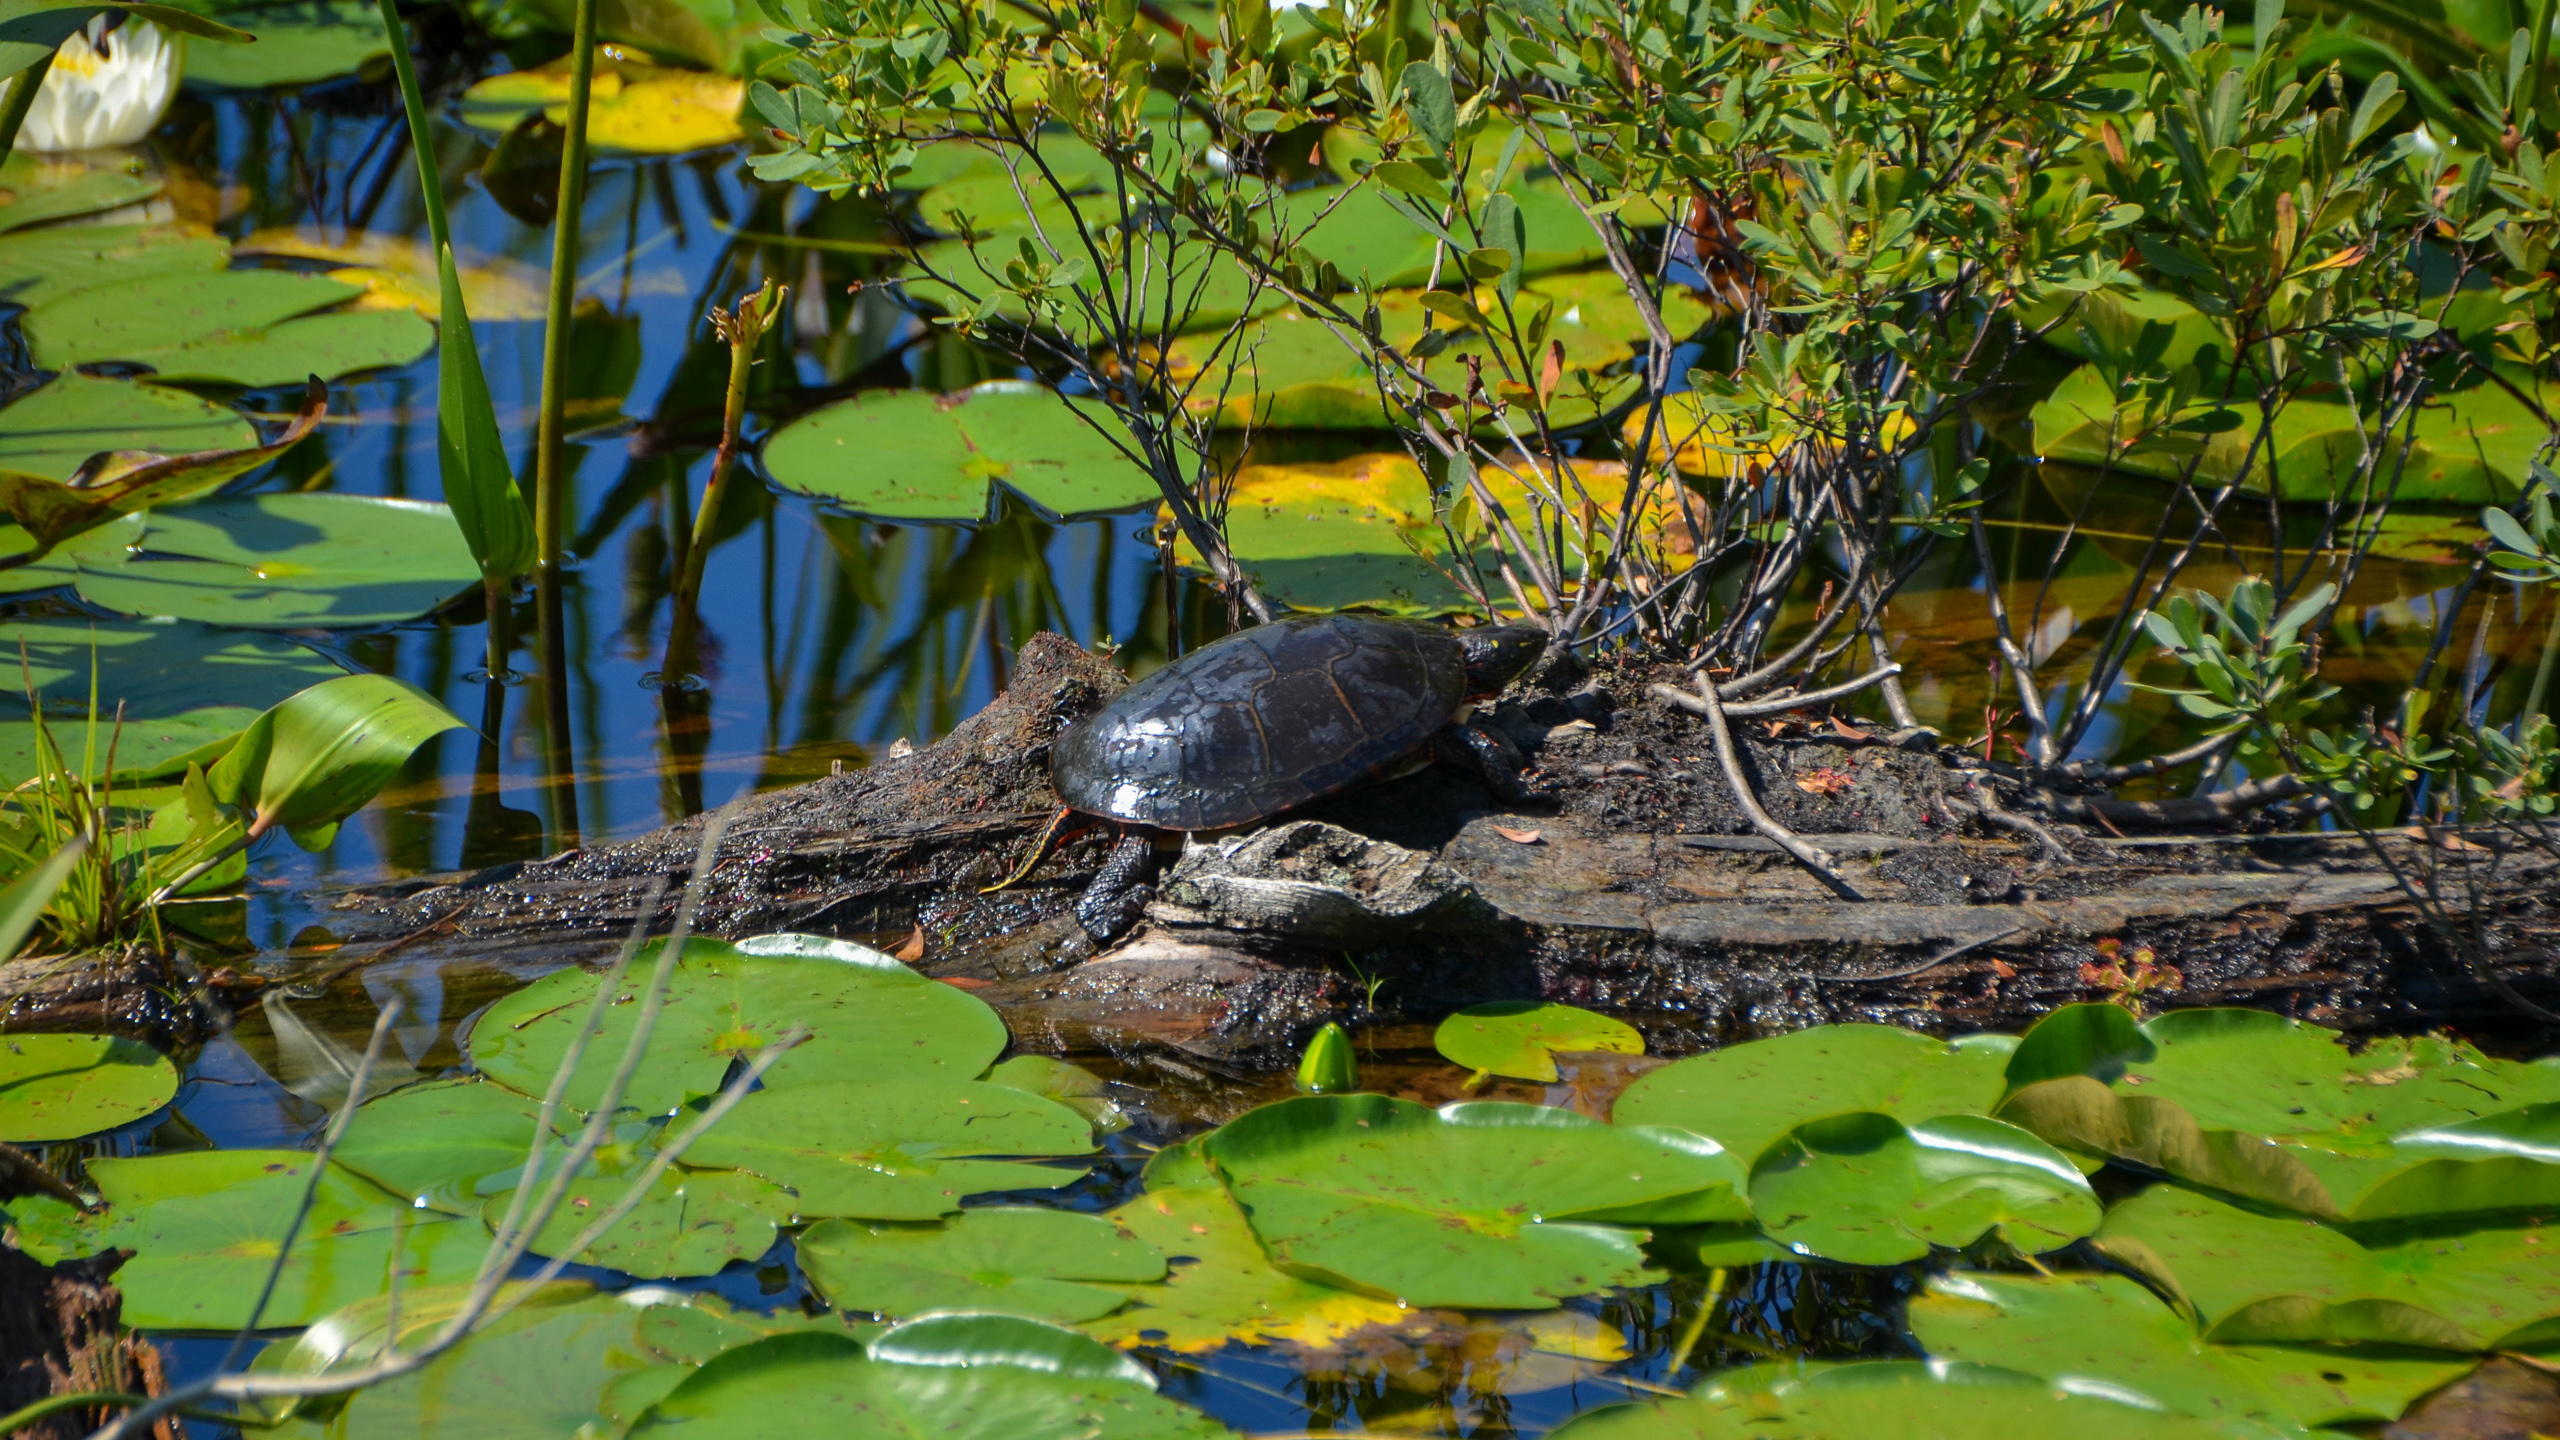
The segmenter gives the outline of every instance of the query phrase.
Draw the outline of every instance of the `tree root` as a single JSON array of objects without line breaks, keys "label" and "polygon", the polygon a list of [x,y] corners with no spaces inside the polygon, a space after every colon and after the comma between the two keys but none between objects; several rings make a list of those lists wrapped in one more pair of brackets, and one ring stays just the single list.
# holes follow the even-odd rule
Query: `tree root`
[{"label": "tree root", "polygon": [[[1843,899],[1860,902],[1866,898],[1841,876],[1833,859],[1776,821],[1761,805],[1745,773],[1726,719],[1726,710],[1714,694],[1713,685],[1701,684],[1695,697],[1699,712],[1708,722],[1716,754],[1735,801],[1758,833],[1778,845]],[[1657,695],[1669,687],[1655,686]]]}]

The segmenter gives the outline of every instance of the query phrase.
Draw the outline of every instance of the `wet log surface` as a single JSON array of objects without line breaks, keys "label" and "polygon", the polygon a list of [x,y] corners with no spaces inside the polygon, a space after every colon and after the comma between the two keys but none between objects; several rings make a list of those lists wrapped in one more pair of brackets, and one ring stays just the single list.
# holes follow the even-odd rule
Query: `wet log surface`
[{"label": "wet log surface", "polygon": [[[1442,766],[1364,787],[1259,829],[1171,846],[1146,925],[1100,955],[1070,912],[1112,839],[1102,828],[1072,837],[1023,883],[991,895],[1056,807],[1046,768],[1052,738],[1122,683],[1111,665],[1052,635],[1024,646],[1010,691],[929,749],[744,802],[720,847],[698,928],[718,936],[794,930],[853,936],[892,949],[922,930],[921,970],[967,987],[1001,1009],[1027,1048],[1174,1049],[1229,1066],[1273,1065],[1325,1019],[1425,1020],[1481,1000],[1549,998],[1624,1014],[1668,1053],[1829,1021],[1871,1020],[1945,1031],[2022,1027],[2051,1007],[2115,989],[2106,967],[2151,953],[2154,1006],[2250,1004],[2355,1032],[2435,1028],[2526,1039],[2533,1026],[2480,979],[2357,837],[2294,833],[2127,839],[2054,826],[2074,857],[2064,864],[1946,809],[1965,783],[1948,751],[1897,746],[1846,726],[1749,722],[1742,746],[1758,792],[1777,819],[1828,849],[1865,902],[1842,901],[1756,834],[1733,806],[1701,721],[1648,700],[1655,672],[1604,669],[1565,691],[1518,694],[1488,712],[1559,798],[1544,807],[1502,808],[1474,779]],[[491,986],[606,953],[662,886],[650,924],[665,929],[701,838],[699,818],[632,841],[461,875],[355,889],[336,897],[344,967],[389,944],[484,970]],[[2431,870],[2480,932],[2497,973],[2527,998],[2560,1009],[2560,869],[2533,848],[2441,848],[2400,835],[2381,841],[2408,872]]]}]

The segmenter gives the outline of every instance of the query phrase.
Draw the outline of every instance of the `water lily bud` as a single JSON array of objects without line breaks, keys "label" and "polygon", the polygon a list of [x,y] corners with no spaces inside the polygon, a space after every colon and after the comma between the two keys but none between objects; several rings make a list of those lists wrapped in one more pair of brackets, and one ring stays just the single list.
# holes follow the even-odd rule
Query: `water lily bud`
[{"label": "water lily bud", "polygon": [[1340,1093],[1355,1090],[1358,1084],[1357,1064],[1348,1033],[1337,1023],[1328,1022],[1312,1037],[1305,1048],[1296,1075],[1296,1086],[1300,1091],[1310,1093]]},{"label": "water lily bud", "polygon": [[163,31],[148,21],[129,19],[111,26],[112,13],[95,18],[63,42],[23,123],[17,144],[31,151],[62,152],[130,145],[145,137],[167,113],[179,83],[180,49]]}]

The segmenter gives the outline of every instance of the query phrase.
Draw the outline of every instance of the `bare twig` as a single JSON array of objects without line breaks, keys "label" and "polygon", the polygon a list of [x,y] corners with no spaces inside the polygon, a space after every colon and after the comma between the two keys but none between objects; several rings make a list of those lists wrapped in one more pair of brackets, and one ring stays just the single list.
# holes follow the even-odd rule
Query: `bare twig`
[{"label": "bare twig", "polygon": [[1708,722],[1717,756],[1738,806],[1759,833],[1782,848],[1844,900],[1859,901],[1866,899],[1839,874],[1831,857],[1794,834],[1768,814],[1755,795],[1745,773],[1721,704],[1714,696],[1712,686],[1701,686],[1699,694],[1703,714]]},{"label": "bare twig", "polygon": [[[1766,700],[1734,704],[1717,703],[1727,718],[1759,718],[1793,711],[1842,699],[1877,685],[1901,672],[1902,667],[1896,662],[1868,672],[1848,682],[1816,691],[1791,693]],[[1699,694],[1664,684],[1654,684],[1648,690],[1657,700],[1696,715],[1709,716],[1708,701]]]}]

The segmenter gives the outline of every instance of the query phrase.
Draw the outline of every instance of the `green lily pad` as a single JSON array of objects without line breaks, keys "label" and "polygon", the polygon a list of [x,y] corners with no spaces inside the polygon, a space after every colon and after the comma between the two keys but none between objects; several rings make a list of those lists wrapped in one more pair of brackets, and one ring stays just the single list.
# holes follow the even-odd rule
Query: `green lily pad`
[{"label": "green lily pad", "polygon": [[356,73],[366,62],[389,56],[379,9],[356,0],[297,0],[223,10],[225,22],[254,33],[258,40],[253,45],[221,45],[188,40],[182,77],[188,86],[251,89],[302,85]]},{"label": "green lily pad", "polygon": [[1048,1056],[1025,1053],[998,1063],[982,1077],[985,1082],[1052,1099],[1085,1117],[1100,1134],[1114,1134],[1129,1127],[1132,1121],[1110,1096],[1108,1082],[1080,1066]]},{"label": "green lily pad", "polygon": [[[1076,415],[1082,407],[1040,387],[994,382],[949,398],[911,390],[870,392],[793,420],[766,442],[762,461],[777,485],[826,500],[859,514],[890,519],[976,521],[990,514],[989,480],[999,482],[1048,514],[1064,517],[1123,510],[1155,501],[1161,496],[1154,480]],[[1092,412],[1110,435],[1122,432],[1096,408]]]},{"label": "green lily pad", "polygon": [[1676,1062],[1638,1078],[1618,1099],[1612,1113],[1618,1124],[1674,1126],[1716,1138],[1736,1158],[1749,1162],[1780,1137],[1809,1120],[1863,1111],[1885,1114],[1910,1124],[1944,1115],[1987,1113],[2000,1099],[2007,1056],[1997,1047],[1971,1042],[1952,1044],[1887,1026],[1852,1024],[1819,1027],[1734,1046]]},{"label": "green lily pad", "polygon": [[2011,1440],[2027,1436],[2065,1436],[2083,1440],[2233,1440],[2234,1432],[2217,1424],[2085,1393],[2072,1393],[2035,1377],[1984,1365],[1874,1361],[1845,1364],[1759,1367],[1713,1378],[1684,1398],[1655,1400],[1590,1412],[1549,1433],[1556,1440],[1954,1440]]},{"label": "green lily pad", "polygon": [[[216,760],[238,734],[267,708],[312,685],[345,672],[302,646],[274,637],[220,631],[190,622],[156,624],[48,620],[0,626],[0,652],[14,665],[23,650],[28,671],[11,679],[0,696],[0,781],[16,786],[37,773],[37,748],[33,723],[28,714],[23,685],[30,679],[45,701],[46,722],[62,752],[93,776],[104,770],[112,735],[117,772],[139,777],[176,773],[191,762]],[[95,751],[88,749],[88,710],[94,656],[98,705]],[[120,735],[114,731],[119,705],[123,722]]]},{"label": "green lily pad", "polygon": [[323,493],[287,493],[214,500],[149,513],[131,544],[100,555],[94,546],[78,553],[79,591],[90,603],[129,614],[197,620],[245,628],[302,628],[369,625],[416,618],[480,583],[479,569],[447,506],[433,502]]},{"label": "green lily pad", "polygon": [[325,379],[367,369],[411,363],[433,348],[433,327],[407,310],[342,311],[325,315],[310,314],[363,293],[363,287],[327,278],[277,270],[154,273],[100,284],[51,298],[20,317],[34,363],[48,370],[109,361],[149,365],[160,377],[256,386],[288,384],[317,373]]},{"label": "green lily pad", "polygon": [[68,1140],[116,1128],[159,1111],[174,1096],[180,1079],[170,1059],[140,1041],[114,1036],[40,1033],[0,1036],[0,1140],[22,1143]]},{"label": "green lily pad", "polygon": [[1183,1353],[1203,1353],[1237,1340],[1250,1344],[1294,1343],[1316,1349],[1365,1326],[1397,1324],[1409,1314],[1392,1301],[1304,1278],[1278,1268],[1268,1258],[1234,1199],[1210,1177],[1203,1188],[1157,1187],[1109,1214],[1119,1227],[1167,1254],[1170,1266],[1162,1282],[1135,1287],[1131,1308],[1085,1324],[1084,1331],[1116,1345],[1145,1344]]},{"label": "green lily pad", "polygon": [[[333,1155],[334,1161],[422,1207],[476,1216],[489,1192],[511,1186],[537,1129],[539,1104],[486,1081],[460,1080],[418,1084],[366,1102],[350,1120]],[[482,1185],[493,1178],[502,1183],[491,1188]]]},{"label": "green lily pad", "polygon": [[1623,1022],[1571,1006],[1539,1002],[1496,1002],[1458,1010],[1442,1021],[1434,1035],[1434,1048],[1450,1062],[1471,1070],[1551,1084],[1560,1078],[1554,1057],[1558,1051],[1644,1054],[1642,1035]]},{"label": "green lily pad", "polygon": [[801,1215],[928,1221],[959,1210],[964,1196],[1007,1190],[1056,1188],[1076,1180],[1081,1171],[985,1157],[1066,1157],[1092,1152],[1092,1129],[1084,1117],[1054,1102],[1002,1086],[925,1078],[822,1083],[752,1094],[685,1155],[690,1164],[744,1169],[796,1190]]},{"label": "green lily pad", "polygon": [[141,175],[137,163],[77,156],[38,156],[17,150],[0,160],[0,234],[45,222],[111,210],[152,198],[165,187],[162,179]]},{"label": "green lily pad", "polygon": [[1564,1298],[1635,1282],[1644,1272],[1637,1233],[1607,1224],[1743,1219],[1740,1167],[1710,1141],[1671,1130],[1611,1127],[1569,1111],[1513,1104],[1463,1103],[1437,1109],[1381,1095],[1307,1096],[1260,1107],[1214,1132],[1200,1145],[1237,1198],[1274,1262],[1301,1275],[1422,1305],[1549,1309]]},{"label": "green lily pad", "polygon": [[244,449],[257,444],[257,431],[236,411],[179,391],[126,380],[104,379],[68,372],[0,410],[0,468],[63,481],[95,455],[123,449],[173,455]]},{"label": "green lily pad", "polygon": [[901,1316],[948,1308],[1026,1315],[1067,1324],[1095,1318],[1128,1304],[1132,1286],[1162,1279],[1166,1269],[1162,1251],[1126,1235],[1104,1217],[1065,1211],[1023,1208],[985,1208],[966,1211],[937,1224],[909,1225],[830,1220],[812,1227],[798,1238],[797,1259],[814,1287],[839,1309]]},{"label": "green lily pad", "polygon": [[[1157,1396],[1130,1362],[1078,1335],[1010,1317],[954,1315],[898,1326],[872,1342],[872,1354],[850,1338],[818,1334],[780,1335],[725,1352],[705,1365],[643,1416],[631,1436],[709,1440],[771,1436],[777,1415],[824,1416],[828,1428],[847,1434],[932,1435],[948,1440],[1208,1440],[1233,1434],[1215,1421]],[[928,1344],[902,1348],[902,1335],[925,1330]],[[1062,1342],[1080,1342],[1096,1354],[1068,1350]],[[880,1358],[911,1353],[913,1360]]]},{"label": "green lily pad", "polygon": [[0,301],[32,307],[95,284],[102,273],[129,279],[148,275],[217,272],[229,265],[231,246],[218,236],[192,234],[173,226],[151,225],[47,227],[0,235]]},{"label": "green lily pad", "polygon": [[[314,1157],[298,1151],[241,1150],[189,1152],[90,1162],[89,1174],[111,1211],[90,1226],[90,1248],[121,1247],[138,1252],[117,1274],[127,1324],[147,1329],[234,1330],[247,1322],[304,1192]],[[405,1287],[459,1282],[475,1274],[487,1242],[486,1230],[475,1223],[413,1210],[405,1201],[334,1165],[321,1179],[315,1205],[299,1232],[260,1324],[293,1328],[388,1289],[395,1264]]]},{"label": "green lily pad", "polygon": [[2193,1326],[2134,1280],[2114,1273],[2031,1276],[1960,1273],[1935,1277],[1909,1307],[1909,1326],[1932,1358],[2000,1365],[2088,1392],[2109,1393],[2199,1418],[2306,1427],[2393,1420],[2416,1398],[2458,1376],[2471,1362],[2437,1355],[2367,1348],[2218,1345],[2200,1340]]},{"label": "green lily pad", "polygon": [[1980,1116],[1951,1115],[1906,1126],[1887,1114],[1862,1112],[1807,1122],[1765,1151],[1752,1169],[1750,1199],[1761,1226],[1772,1238],[1801,1252],[1845,1263],[1887,1265],[1923,1258],[1936,1245],[1963,1249],[1997,1227],[2019,1250],[2052,1250],[2090,1232],[2099,1223],[2101,1207],[2070,1160],[2024,1131]]},{"label": "green lily pad", "polygon": [[[653,1181],[645,1198],[603,1236],[569,1258],[650,1279],[715,1274],[734,1260],[755,1260],[771,1249],[781,1225],[795,1218],[796,1204],[789,1192],[756,1177],[729,1171],[694,1171],[671,1167]],[[533,1253],[561,1258],[598,1216],[620,1201],[640,1171],[642,1158],[609,1145],[568,1188],[564,1200],[530,1244]],[[486,1200],[481,1216],[494,1230],[513,1200],[513,1193],[499,1193]]]},{"label": "green lily pad", "polygon": [[[931,981],[877,951],[845,941],[784,934],[729,943],[695,937],[674,971],[664,1008],[625,1103],[649,1114],[668,1113],[691,1096],[714,1092],[733,1058],[751,1055],[795,1025],[808,1028],[808,1038],[765,1072],[769,1091],[837,1080],[979,1075],[1008,1042],[1003,1024],[986,1005],[952,986]],[[468,1040],[469,1055],[483,1073],[526,1094],[543,1095],[595,996],[600,976],[575,969],[557,972],[499,1001],[477,1021]],[[636,1000],[611,1006],[564,1098],[574,1108],[589,1110],[601,1099],[641,1009]],[[621,993],[637,996],[654,970],[659,946],[652,945],[634,963]]]},{"label": "green lily pad", "polygon": [[2371,1343],[2459,1351],[2536,1348],[2560,1341],[2560,1233],[2533,1228],[2488,1228],[2400,1237],[2370,1246],[2313,1221],[2253,1214],[2207,1196],[2164,1184],[2112,1208],[2097,1235],[2097,1247],[2191,1306],[2204,1337],[2229,1343]]}]

